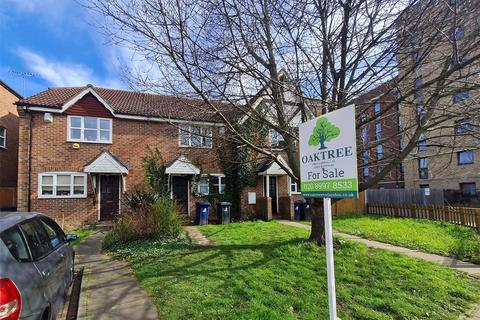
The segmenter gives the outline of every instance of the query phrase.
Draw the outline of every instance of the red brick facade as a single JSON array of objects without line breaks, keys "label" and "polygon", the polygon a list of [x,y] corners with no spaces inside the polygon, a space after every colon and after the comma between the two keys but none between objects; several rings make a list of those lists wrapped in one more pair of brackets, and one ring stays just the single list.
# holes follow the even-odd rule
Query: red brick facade
[{"label": "red brick facade", "polygon": [[18,124],[19,126],[18,114],[14,103],[22,97],[0,80],[0,127],[2,130],[2,134],[6,131],[6,136],[5,147],[0,146],[0,208],[8,208],[15,207],[15,189],[17,186],[18,149]]},{"label": "red brick facade", "polygon": [[[110,152],[117,157],[128,167],[129,171],[125,178],[125,189],[128,190],[144,181],[143,173],[142,160],[149,152],[148,148],[158,148],[165,161],[169,162],[181,155],[185,156],[201,169],[202,174],[217,173],[222,173],[215,148],[187,148],[179,146],[179,130],[178,125],[163,122],[141,121],[118,119],[113,119],[112,144],[90,143],[79,143],[80,147],[75,149],[72,142],[67,142],[67,115],[54,113],[52,122],[44,121],[44,112],[29,111],[19,108],[20,120],[20,154],[21,164],[19,172],[19,189],[18,206],[19,210],[37,211],[48,214],[61,223],[69,227],[75,227],[85,222],[92,223],[98,221],[98,194],[94,193],[91,180],[95,177],[89,176],[87,183],[88,190],[86,198],[42,199],[38,198],[38,174],[46,172],[83,172],[86,165],[105,151]],[[29,175],[28,171],[29,147],[28,141],[30,120],[32,124],[30,209],[28,195]],[[92,109],[82,114],[80,106],[76,104],[71,107],[77,115],[92,115]],[[192,211],[195,200],[193,196],[189,198]],[[97,109],[105,109],[97,100]],[[219,127],[214,127],[214,140]],[[94,114],[98,114],[103,111],[95,110]]]}]

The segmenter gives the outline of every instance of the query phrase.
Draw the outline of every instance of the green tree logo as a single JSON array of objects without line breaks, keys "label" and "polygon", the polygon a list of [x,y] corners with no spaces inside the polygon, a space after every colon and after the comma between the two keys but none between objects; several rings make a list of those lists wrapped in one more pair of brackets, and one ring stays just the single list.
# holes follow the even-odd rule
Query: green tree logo
[{"label": "green tree logo", "polygon": [[325,143],[332,140],[340,135],[340,129],[331,123],[329,122],[327,118],[320,118],[317,122],[312,134],[309,139],[308,144],[311,146],[316,146],[320,144],[320,149],[326,149]]}]

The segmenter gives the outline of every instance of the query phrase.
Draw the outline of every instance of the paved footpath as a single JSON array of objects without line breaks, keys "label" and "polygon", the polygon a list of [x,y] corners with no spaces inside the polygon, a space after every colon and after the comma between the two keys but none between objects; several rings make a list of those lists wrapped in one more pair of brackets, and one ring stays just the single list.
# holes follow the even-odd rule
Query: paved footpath
[{"label": "paved footpath", "polygon": [[197,245],[202,246],[208,246],[212,245],[212,241],[202,234],[200,230],[198,230],[198,228],[194,226],[186,226],[184,228],[188,235]]},{"label": "paved footpath", "polygon": [[103,230],[96,230],[93,234],[75,249],[76,253],[76,268],[85,267],[83,278],[79,304],[78,317],[79,320],[116,319],[120,320],[127,319],[134,319],[157,320],[157,311],[144,290],[140,288],[129,267],[123,262],[115,260],[101,253],[101,245],[107,231]]},{"label": "paved footpath", "polygon": [[[421,252],[416,250],[406,248],[380,242],[366,239],[356,236],[335,231],[334,235],[350,240],[359,242],[364,244],[368,247],[392,251],[428,261],[433,262],[465,272],[473,276],[480,278],[480,265],[475,264],[458,260],[454,258]],[[278,222],[282,224],[309,230],[312,226],[288,220],[279,220]],[[470,320],[480,320],[480,305],[468,315],[463,316],[461,319]]]}]

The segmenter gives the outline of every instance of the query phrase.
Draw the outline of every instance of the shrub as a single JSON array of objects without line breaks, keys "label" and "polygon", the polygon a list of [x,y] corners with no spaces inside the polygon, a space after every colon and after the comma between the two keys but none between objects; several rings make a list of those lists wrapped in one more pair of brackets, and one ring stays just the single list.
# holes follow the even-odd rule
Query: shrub
[{"label": "shrub", "polygon": [[174,238],[178,237],[181,231],[182,224],[176,210],[175,202],[171,199],[167,197],[161,196],[156,200],[151,209],[155,223],[157,237],[161,239],[162,238]]},{"label": "shrub", "polygon": [[132,191],[128,191],[124,193],[123,198],[123,203],[125,207],[134,211],[145,210],[149,208],[155,201],[156,195],[151,192],[138,187],[135,187]]}]

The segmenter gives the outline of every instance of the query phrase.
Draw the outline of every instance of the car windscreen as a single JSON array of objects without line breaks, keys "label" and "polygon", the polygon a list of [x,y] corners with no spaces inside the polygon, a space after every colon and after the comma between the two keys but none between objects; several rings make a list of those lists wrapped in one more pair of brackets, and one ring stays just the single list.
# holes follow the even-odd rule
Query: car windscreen
[{"label": "car windscreen", "polygon": [[13,227],[8,229],[4,231],[0,234],[0,237],[5,245],[8,249],[10,253],[17,261],[22,262],[30,261],[29,252],[22,234],[18,226]]}]

